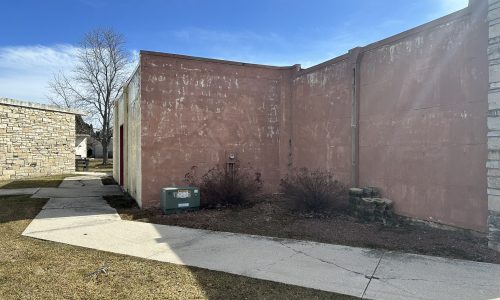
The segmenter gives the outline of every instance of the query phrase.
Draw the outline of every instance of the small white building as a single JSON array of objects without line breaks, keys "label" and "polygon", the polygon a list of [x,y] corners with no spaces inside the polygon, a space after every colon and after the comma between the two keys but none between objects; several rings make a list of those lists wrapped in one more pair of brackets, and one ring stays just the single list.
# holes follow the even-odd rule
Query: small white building
[{"label": "small white building", "polygon": [[83,158],[87,158],[87,153],[88,151],[87,146],[88,138],[91,137],[87,134],[76,134],[75,143],[75,153],[76,157]]},{"label": "small white building", "polygon": [[[97,158],[103,158],[103,148],[101,142],[96,139],[92,137],[89,137],[87,141],[88,156],[90,157]],[[110,142],[108,145],[108,158],[112,158],[113,156],[113,138],[111,138]]]}]

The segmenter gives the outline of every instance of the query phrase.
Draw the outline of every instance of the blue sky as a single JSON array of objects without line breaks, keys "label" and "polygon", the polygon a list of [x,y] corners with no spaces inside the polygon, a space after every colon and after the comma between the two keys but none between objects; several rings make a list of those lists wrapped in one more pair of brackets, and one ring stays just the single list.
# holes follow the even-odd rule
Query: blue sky
[{"label": "blue sky", "polygon": [[232,0],[211,1],[205,0],[146,0],[142,1],[120,0],[5,0],[0,3],[1,16],[0,21],[0,96],[38,102],[47,102],[47,83],[54,72],[70,70],[74,63],[73,55],[84,33],[96,27],[110,27],[126,36],[128,50],[135,54],[140,49],[275,65],[292,65],[298,63],[307,67],[342,54],[354,47],[368,44],[424,23],[467,6],[467,0],[354,0],[347,1],[321,0],[248,0],[244,1]]}]

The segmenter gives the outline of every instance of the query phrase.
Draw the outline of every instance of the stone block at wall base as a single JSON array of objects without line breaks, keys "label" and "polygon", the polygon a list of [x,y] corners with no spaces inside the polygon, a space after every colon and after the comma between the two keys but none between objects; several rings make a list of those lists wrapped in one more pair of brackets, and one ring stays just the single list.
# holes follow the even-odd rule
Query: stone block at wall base
[{"label": "stone block at wall base", "polygon": [[500,252],[500,243],[489,241],[488,246],[489,248],[497,251]]},{"label": "stone block at wall base", "polygon": [[[500,242],[500,212],[489,211],[490,214],[488,218],[488,222],[489,232],[488,236],[489,244],[490,248],[500,251],[500,246],[499,248]],[[490,247],[493,246],[495,247]]]},{"label": "stone block at wall base", "polygon": [[364,221],[371,222],[381,222],[385,225],[392,224],[395,220],[393,212],[393,201],[385,198],[379,198],[380,196],[378,189],[372,187],[360,188],[351,188],[349,191],[349,199],[351,214]]}]

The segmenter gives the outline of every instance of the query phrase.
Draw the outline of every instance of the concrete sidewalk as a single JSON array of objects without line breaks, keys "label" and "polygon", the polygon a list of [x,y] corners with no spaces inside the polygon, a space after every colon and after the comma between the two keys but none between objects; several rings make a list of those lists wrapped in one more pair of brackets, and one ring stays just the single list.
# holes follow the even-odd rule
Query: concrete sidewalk
[{"label": "concrete sidewalk", "polygon": [[23,195],[32,195],[39,191],[40,188],[18,188],[16,189],[0,189],[0,196]]},{"label": "concrete sidewalk", "polygon": [[[121,220],[117,212],[102,199],[101,195],[117,193],[116,189],[106,188],[94,177],[87,175],[76,180],[66,179],[59,189],[46,189],[41,195],[52,198],[22,234],[31,237],[176,264],[182,264],[257,278],[372,299],[490,299],[500,297],[500,265],[473,262],[317,243],[193,229]],[[41,190],[34,195],[40,197]]]}]

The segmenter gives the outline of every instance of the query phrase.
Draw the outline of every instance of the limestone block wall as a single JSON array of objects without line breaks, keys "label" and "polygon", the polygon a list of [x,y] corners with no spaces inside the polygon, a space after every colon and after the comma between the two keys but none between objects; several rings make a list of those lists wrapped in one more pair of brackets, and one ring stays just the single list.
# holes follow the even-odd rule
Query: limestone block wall
[{"label": "limestone block wall", "polygon": [[0,99],[0,180],[4,180],[71,173],[75,171],[74,161],[75,157],[75,112],[59,110],[50,106],[27,103],[8,99]]},{"label": "limestone block wall", "polygon": [[500,251],[500,0],[489,0],[488,4],[489,34],[489,45],[488,49],[489,69],[489,84],[488,107],[488,161],[486,165],[488,169],[488,206],[489,216],[488,220],[489,230],[489,243],[490,247]]}]

